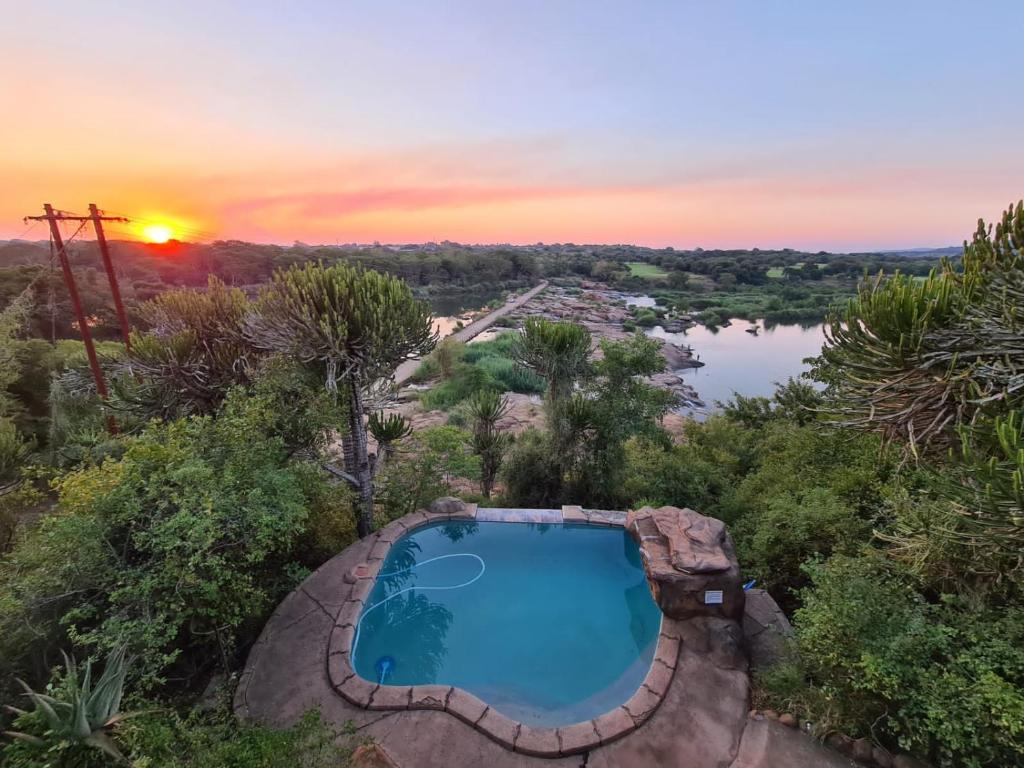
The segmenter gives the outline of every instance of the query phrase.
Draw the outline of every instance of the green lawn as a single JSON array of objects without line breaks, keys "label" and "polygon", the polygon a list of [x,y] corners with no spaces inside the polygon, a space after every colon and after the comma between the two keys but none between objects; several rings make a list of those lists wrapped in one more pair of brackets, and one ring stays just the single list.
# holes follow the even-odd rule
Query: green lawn
[{"label": "green lawn", "polygon": [[[766,270],[766,276],[769,278],[782,278],[784,275],[784,267],[776,266],[777,267],[772,267]],[[806,264],[803,262],[798,262],[792,266],[796,268],[803,268]],[[823,269],[826,265],[826,263],[816,263],[815,266],[819,269]]]},{"label": "green lawn", "polygon": [[649,278],[654,279],[667,277],[667,273],[658,266],[642,262],[627,262],[632,277]]}]

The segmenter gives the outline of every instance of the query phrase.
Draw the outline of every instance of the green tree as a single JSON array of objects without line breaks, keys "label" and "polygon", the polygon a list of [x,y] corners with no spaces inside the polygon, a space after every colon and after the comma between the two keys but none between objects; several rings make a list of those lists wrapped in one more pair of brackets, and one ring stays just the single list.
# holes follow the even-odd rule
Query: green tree
[{"label": "green tree", "polygon": [[423,508],[440,496],[451,495],[454,481],[458,478],[477,480],[480,473],[480,459],[471,452],[471,435],[453,426],[444,425],[420,430],[403,440],[395,449],[401,460],[391,461],[383,469],[379,477],[380,496],[385,518],[394,519]]},{"label": "green tree", "polygon": [[500,432],[497,427],[497,422],[506,415],[509,409],[508,398],[492,390],[481,390],[468,400],[468,408],[472,423],[472,444],[474,453],[481,459],[481,492],[488,500],[510,440],[510,435]]},{"label": "green tree", "polygon": [[[842,314],[830,317],[825,347],[815,373],[826,382],[830,420],[842,426],[879,433],[933,468],[931,490],[950,505],[933,520],[905,516],[888,538],[909,562],[922,557],[934,569],[935,542],[941,539],[948,555],[961,563],[974,560],[973,574],[986,573],[990,585],[1008,578],[1021,583],[1019,554],[1024,538],[1024,497],[1020,494],[1024,387],[1020,376],[1024,366],[1024,202],[1007,210],[994,230],[981,222],[970,243],[965,243],[961,272],[951,262],[923,281],[881,276],[865,286]],[[951,463],[942,456],[955,447]]]},{"label": "green tree", "polygon": [[560,463],[563,475],[571,462],[574,442],[571,408],[573,391],[579,381],[590,374],[591,333],[582,325],[566,322],[555,322],[540,318],[527,318],[521,335],[517,338],[513,353],[520,364],[546,379],[545,404],[548,428],[553,436],[554,460]]},{"label": "green tree", "polygon": [[667,390],[650,385],[645,379],[664,370],[665,364],[658,342],[639,332],[625,341],[601,340],[601,357],[593,366],[592,376],[574,399],[573,416],[573,432],[579,443],[571,453],[579,457],[572,478],[573,496],[597,504],[616,504],[622,502],[622,481],[626,462],[625,442],[633,436],[665,441],[664,434],[659,425],[660,420],[675,401],[674,395]]},{"label": "green tree", "polygon": [[230,394],[217,418],[193,417],[164,424],[154,421],[140,436],[125,438],[124,457],[69,473],[59,481],[59,513],[46,516],[0,560],[0,672],[41,679],[46,671],[37,666],[47,653],[71,643],[95,651],[109,651],[123,640],[138,658],[133,672],[147,684],[158,684],[173,669],[175,678],[186,680],[213,660],[230,661],[240,635],[294,585],[296,548],[326,482],[314,465],[291,461],[283,439],[275,433],[280,416],[270,401],[239,389]]},{"label": "green tree", "polygon": [[9,417],[16,406],[9,393],[10,386],[19,378],[21,367],[18,357],[18,349],[17,336],[27,322],[33,307],[31,286],[24,290],[0,312],[0,418]]},{"label": "green tree", "polygon": [[880,277],[864,286],[843,312],[829,316],[819,375],[830,384],[836,421],[844,426],[880,432],[914,450],[936,448],[943,450],[957,441],[956,427],[984,416],[994,416],[1024,405],[1024,389],[1019,382],[1024,362],[1024,202],[1006,211],[994,232],[981,221],[971,243],[965,243],[961,271],[948,261],[941,271],[920,282],[900,275]]},{"label": "green tree", "polygon": [[116,364],[115,392],[118,397],[145,416],[168,420],[191,414],[213,414],[233,385],[249,383],[259,353],[243,336],[243,327],[250,310],[249,300],[241,290],[229,287],[212,275],[204,292],[184,289],[165,292],[143,305],[139,311],[150,330],[144,333],[133,332],[131,349],[122,362]]},{"label": "green tree", "polygon": [[341,264],[328,267],[318,263],[276,272],[271,282],[261,293],[255,312],[250,318],[245,334],[254,347],[288,355],[316,369],[330,392],[340,392],[347,408],[348,426],[343,439],[346,475],[358,492],[357,528],[362,537],[373,531],[373,481],[367,442],[365,391],[392,377],[400,362],[427,354],[437,342],[428,306],[415,300],[407,284],[393,277]]}]

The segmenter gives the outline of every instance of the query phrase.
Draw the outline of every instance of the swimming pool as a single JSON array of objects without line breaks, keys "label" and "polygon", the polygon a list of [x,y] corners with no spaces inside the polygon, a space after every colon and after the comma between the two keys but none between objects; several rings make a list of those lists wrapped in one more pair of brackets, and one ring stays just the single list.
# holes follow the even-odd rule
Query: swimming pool
[{"label": "swimming pool", "polygon": [[351,651],[353,669],[364,680],[389,686],[440,684],[462,688],[513,720],[533,726],[551,728],[591,719],[623,705],[643,683],[655,654],[662,617],[649,591],[636,545],[623,528],[567,524],[539,524],[456,520],[422,526],[393,542],[358,620]]}]

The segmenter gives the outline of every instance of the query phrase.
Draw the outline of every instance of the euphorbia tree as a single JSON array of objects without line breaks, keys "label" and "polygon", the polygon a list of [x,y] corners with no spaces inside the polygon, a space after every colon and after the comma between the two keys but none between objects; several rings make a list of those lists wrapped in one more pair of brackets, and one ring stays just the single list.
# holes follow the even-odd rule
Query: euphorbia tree
[{"label": "euphorbia tree", "polygon": [[345,398],[348,412],[348,429],[343,438],[346,473],[360,495],[356,522],[361,537],[373,531],[373,501],[372,470],[368,453],[364,406],[364,391],[391,377],[401,362],[428,353],[437,342],[428,305],[415,299],[408,285],[395,277],[342,264],[331,266],[312,264],[277,272],[261,294],[245,332],[251,343],[261,348],[286,354],[317,368],[324,378],[327,389]]}]

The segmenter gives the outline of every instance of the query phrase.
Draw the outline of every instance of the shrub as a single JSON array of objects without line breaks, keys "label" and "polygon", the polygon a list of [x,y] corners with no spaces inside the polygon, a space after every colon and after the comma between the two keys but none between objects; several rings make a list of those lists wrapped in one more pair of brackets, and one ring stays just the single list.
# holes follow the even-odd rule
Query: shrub
[{"label": "shrub", "polygon": [[1024,610],[1015,605],[996,610],[978,609],[950,596],[929,604],[913,589],[910,575],[880,556],[850,558],[839,556],[807,568],[813,584],[803,594],[803,606],[796,614],[797,638],[811,688],[821,701],[833,725],[859,736],[873,734],[892,746],[924,755],[942,766],[1004,766],[1020,764],[1024,754]]},{"label": "shrub", "polygon": [[545,391],[546,383],[544,378],[516,363],[512,356],[517,334],[510,333],[501,335],[490,341],[462,346],[459,356],[460,362],[454,365],[451,375],[421,396],[423,407],[429,410],[449,410],[481,391],[491,390],[499,393],[509,391],[526,394],[537,394]]},{"label": "shrub", "polygon": [[[102,675],[93,686],[91,661],[87,661],[80,676],[78,666],[73,658],[64,654],[64,669],[59,692],[40,693],[23,684],[27,695],[35,708],[33,712],[46,728],[41,735],[22,731],[6,731],[6,735],[51,752],[63,745],[78,745],[98,750],[120,762],[126,761],[114,739],[115,728],[123,720],[132,715],[120,711],[127,668],[125,650],[122,646],[111,652],[106,661]],[[13,707],[14,714],[26,716],[27,712]],[[32,718],[26,717],[26,722],[33,723]]]},{"label": "shrub", "polygon": [[385,522],[421,509],[440,496],[451,495],[454,481],[458,478],[478,480],[480,470],[479,459],[471,453],[471,435],[455,426],[446,425],[419,430],[395,448],[396,459],[388,464],[379,475],[379,514]]},{"label": "shrub", "polygon": [[147,687],[161,682],[173,666],[176,678],[185,680],[215,659],[226,663],[250,622],[263,616],[283,593],[294,585],[293,554],[297,542],[306,534],[309,503],[321,497],[322,478],[313,466],[288,462],[283,440],[269,432],[278,419],[262,402],[235,391],[218,418],[194,417],[163,425],[154,423],[140,436],[126,440],[124,458],[71,473],[59,482],[60,506],[0,562],[0,652],[4,674],[28,672],[39,680],[42,671],[31,667],[51,647],[73,644],[103,652],[124,641],[139,659],[133,670]]},{"label": "shrub", "polygon": [[768,498],[763,508],[743,516],[732,532],[742,555],[744,568],[749,576],[756,577],[762,586],[784,599],[787,591],[797,588],[805,582],[800,566],[816,555],[828,555],[836,551],[854,553],[870,535],[871,526],[869,522],[858,517],[853,509],[828,488],[813,487],[801,492],[785,492]]},{"label": "shrub", "polygon": [[[332,768],[349,765],[351,750],[344,737],[350,730],[340,732],[327,726],[316,712],[308,712],[292,728],[270,728],[240,723],[228,712],[179,714],[173,710],[143,702],[139,707],[149,710],[143,715],[124,722],[118,730],[117,742],[135,766],[159,768]],[[66,741],[48,749],[24,742],[15,742],[4,747],[0,753],[8,768],[109,768],[113,764],[109,758],[80,744]],[[34,713],[18,719],[18,728],[42,734],[43,726]]]},{"label": "shrub", "polygon": [[623,484],[623,492],[629,506],[635,506],[642,500],[653,506],[667,505],[691,508],[709,514],[713,512],[716,499],[722,492],[727,479],[726,474],[721,468],[705,459],[690,445],[674,446],[666,450],[665,446],[645,439],[632,439],[626,443],[626,465]]},{"label": "shrub", "polygon": [[633,318],[633,325],[640,327],[654,327],[660,323],[660,317],[653,309],[647,308],[642,308],[637,310]]},{"label": "shrub", "polygon": [[562,481],[558,462],[553,452],[550,435],[531,428],[519,435],[505,459],[501,473],[505,486],[504,496],[506,503],[515,506],[543,508],[561,504]]},{"label": "shrub", "polygon": [[508,359],[503,357],[484,357],[477,364],[497,385],[498,391],[510,391],[523,394],[542,394],[546,388],[546,382],[544,378]]},{"label": "shrub", "polygon": [[497,389],[499,384],[484,369],[478,366],[461,363],[456,368],[452,377],[443,381],[431,389],[421,395],[420,401],[426,410],[447,410],[471,396],[476,392],[486,388]]}]

